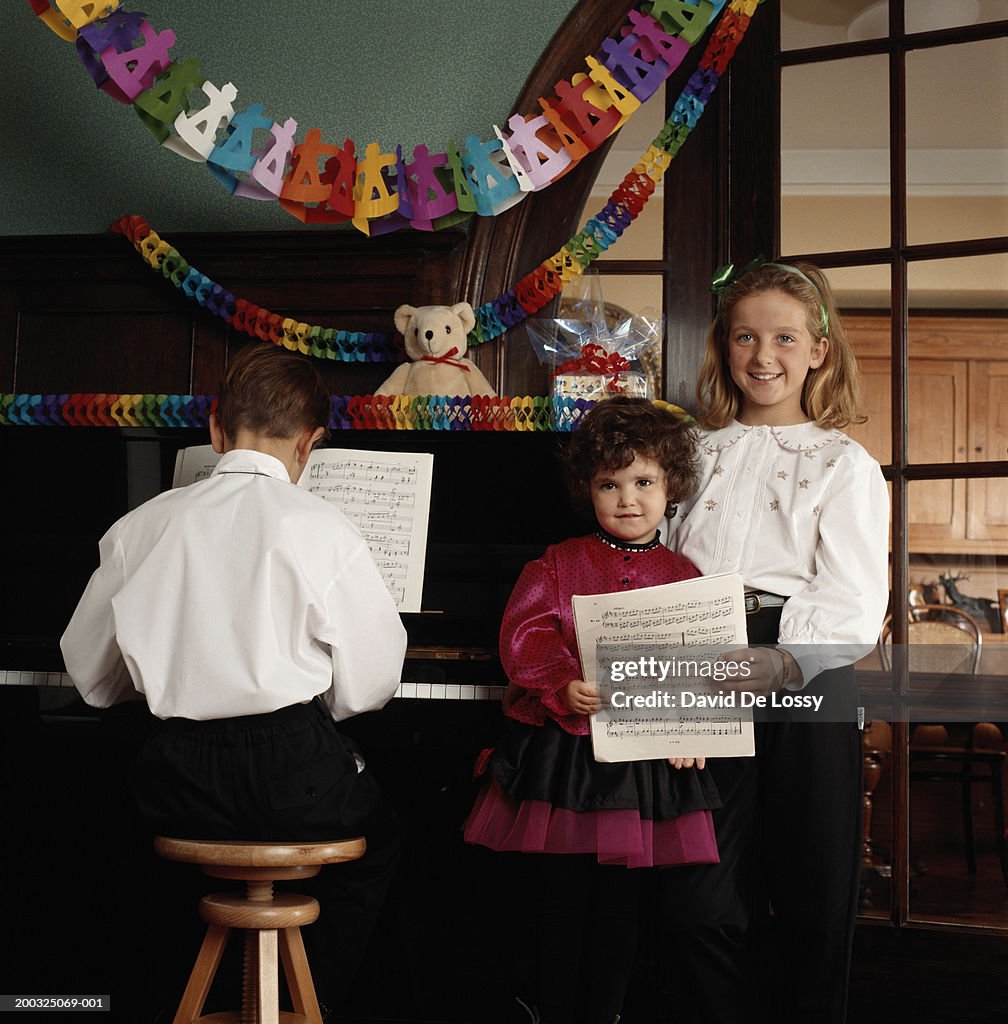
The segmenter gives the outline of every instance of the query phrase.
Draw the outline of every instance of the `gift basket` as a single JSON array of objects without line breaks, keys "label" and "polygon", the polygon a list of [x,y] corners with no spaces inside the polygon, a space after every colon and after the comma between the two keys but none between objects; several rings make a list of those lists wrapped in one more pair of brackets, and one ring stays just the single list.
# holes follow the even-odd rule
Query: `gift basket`
[{"label": "gift basket", "polygon": [[527,323],[530,340],[541,362],[551,368],[553,396],[596,401],[615,394],[649,398],[654,396],[659,375],[664,317],[652,308],[623,318],[623,310],[607,316],[597,275],[585,274],[571,282],[563,293],[559,318],[531,318]]}]

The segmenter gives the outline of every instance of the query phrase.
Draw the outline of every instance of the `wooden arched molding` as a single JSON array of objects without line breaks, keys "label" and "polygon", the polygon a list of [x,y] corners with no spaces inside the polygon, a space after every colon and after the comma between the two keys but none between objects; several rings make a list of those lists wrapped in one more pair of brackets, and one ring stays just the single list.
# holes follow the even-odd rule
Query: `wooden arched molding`
[{"label": "wooden arched molding", "polygon": [[[586,156],[577,167],[542,192],[532,194],[513,208],[494,218],[473,218],[456,293],[476,306],[497,297],[563,245],[581,227],[577,222],[610,143]],[[633,0],[581,0],[555,33],[526,82],[510,113],[539,112],[538,98],[551,96],[556,82],[586,70],[585,56],[597,52],[603,40],[617,31],[636,4]],[[528,342],[525,324],[518,324],[499,339],[470,350],[470,354],[502,394],[519,395],[544,393],[547,375]],[[550,306],[539,315],[550,315]]]}]

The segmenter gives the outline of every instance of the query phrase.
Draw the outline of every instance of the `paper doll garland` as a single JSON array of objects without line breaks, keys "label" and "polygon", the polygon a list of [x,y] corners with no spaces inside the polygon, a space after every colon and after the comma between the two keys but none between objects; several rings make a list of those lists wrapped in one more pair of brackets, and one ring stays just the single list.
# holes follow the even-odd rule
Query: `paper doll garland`
[{"label": "paper doll garland", "polygon": [[[558,251],[504,293],[476,308],[476,325],[467,338],[469,348],[500,336],[521,320],[540,310],[616,241],[644,207],[671,162],[695,126],[743,36],[759,0],[732,0],[707,44],[697,68],[682,91],[661,131],[597,214]],[[247,334],[319,358],[348,361],[396,362],[402,357],[394,341],[384,334],[351,332],[304,323],[269,311],[236,296],[189,265],[175,248],[159,237],[141,216],[122,217],[111,229],[125,235],[149,265],[187,296]]]},{"label": "paper doll garland", "polygon": [[[701,61],[674,105],[673,112],[650,147],[610,197],[605,207],[566,245],[501,296],[477,308],[477,325],[469,337],[470,346],[494,338],[544,305],[617,239],[644,206],[670,163],[697,122],[761,0],[732,0],[707,44]],[[570,430],[591,402],[558,397],[464,398],[389,396],[333,396],[331,426],[336,429],[379,429]],[[187,264],[176,250],[158,237],[141,217],[126,217],[114,227],[130,238],[147,261],[191,298],[253,336],[321,357],[365,361],[387,361],[391,350],[387,336],[343,331],[303,324],[260,309],[237,297]],[[151,426],[204,426],[214,399],[204,396],[74,394],[70,395],[0,395],[0,425]],[[656,0],[641,9],[665,26],[665,16],[691,19],[696,41],[725,2],[716,0]],[[118,10],[118,0],[105,4],[55,0],[66,20],[56,16],[48,0],[28,0],[38,15],[65,38],[74,38],[65,22],[74,11],[84,20],[81,32],[99,16]],[[347,197],[359,197],[368,183],[367,173],[359,174],[351,193],[336,172],[351,156],[350,140],[325,163],[328,176],[332,160],[340,161],[332,172],[329,205],[337,195],[348,206]],[[146,88],[163,104],[198,78],[198,63],[189,61],[175,69],[172,87],[166,88],[167,72]],[[280,130],[272,124],[272,195],[258,198],[284,198],[278,175],[283,166],[278,147],[289,134],[291,147],[296,123],[290,118]],[[592,106],[591,90],[599,88],[599,62],[587,57],[588,67],[598,75],[576,76],[570,87],[592,81],[578,94]],[[117,80],[104,61],[105,51],[91,50],[92,66],[99,51],[109,79],[95,82],[113,95],[131,83]],[[224,108],[235,99],[228,87],[218,91],[203,88],[210,101],[205,111],[218,102]],[[137,110],[155,133],[159,107],[148,102]],[[145,46],[171,46],[175,38],[169,31],[153,39],[144,31]],[[544,113],[566,146],[579,136],[563,131],[544,105]],[[455,179],[459,200],[466,194],[466,178],[478,184],[468,169]],[[619,108],[614,99],[594,109],[602,112],[616,106],[624,120],[630,111]],[[91,45],[115,49],[105,36],[92,38]],[[130,74],[137,74],[144,61],[123,62]],[[319,137],[312,136],[305,143],[324,153]],[[506,206],[491,206],[476,213],[500,213]],[[430,227],[444,227],[465,207],[460,203],[456,215]],[[265,154],[248,152],[244,158],[255,157],[254,169]],[[501,179],[489,173],[484,180],[497,185]],[[385,207],[379,216],[390,217],[393,209]],[[229,121],[228,141],[235,135]],[[656,46],[652,63],[660,61]],[[502,152],[510,150],[500,138]],[[166,130],[165,144],[173,140]],[[457,151],[451,166],[460,160]]]},{"label": "paper doll garland", "polygon": [[[172,59],[175,32],[155,30],[142,12],[125,11],[119,0],[28,0],[33,12],[61,38],[74,42],[80,60],[96,86],[119,103],[131,105],[162,147],[206,166],[216,180],[234,196],[277,202],[287,212],[304,223],[350,222],[366,235],[384,234],[408,225],[421,230],[437,230],[472,215],[494,216],[554,182],[613,133],[661,86],[725,6],[725,0],[646,0],[629,13],[617,36],[604,40],[598,53],[585,58],[586,71],[556,83],[552,96],[539,98],[540,113],[511,116],[506,134],[494,124],[494,138],[486,141],[471,132],[460,149],[451,141],[442,153],[419,144],[408,163],[400,146],[386,153],[376,141],[361,147],[348,138],[340,145],[324,142],[320,128],[308,127],[301,142],[295,141],[299,123],[290,116],[281,123],[264,114],[265,104],[254,102],[236,113],[237,90],[231,82],[219,88],[202,75],[198,58]],[[752,15],[760,0],[733,0],[731,26]],[[701,80],[691,90],[702,111],[705,84]],[[722,50],[733,38],[722,18]],[[686,120],[696,105],[691,101],[681,111]],[[202,105],[194,109],[191,97],[201,93]]]}]

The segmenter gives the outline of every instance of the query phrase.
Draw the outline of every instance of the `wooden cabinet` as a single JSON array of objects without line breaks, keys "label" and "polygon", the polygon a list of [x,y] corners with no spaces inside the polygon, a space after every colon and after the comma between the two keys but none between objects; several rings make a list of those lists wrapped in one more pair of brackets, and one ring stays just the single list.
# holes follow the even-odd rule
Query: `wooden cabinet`
[{"label": "wooden cabinet", "polygon": [[[1004,460],[1008,455],[1008,320],[989,318],[962,319],[930,317],[910,319],[908,395],[908,454],[911,464]],[[911,552],[1008,554],[1008,479],[987,479],[918,481],[910,484],[909,535]],[[869,422],[847,430],[884,465],[891,461],[891,375],[888,320],[880,317],[848,317],[845,322],[861,367]]]},{"label": "wooden cabinet", "polygon": [[[1002,361],[970,360],[968,391],[973,412],[969,419],[969,431],[967,439],[967,457],[972,461],[1008,459],[1008,359]],[[997,542],[999,551],[1008,551],[1008,479],[1002,477],[967,481],[967,538],[972,539],[986,539]]]}]

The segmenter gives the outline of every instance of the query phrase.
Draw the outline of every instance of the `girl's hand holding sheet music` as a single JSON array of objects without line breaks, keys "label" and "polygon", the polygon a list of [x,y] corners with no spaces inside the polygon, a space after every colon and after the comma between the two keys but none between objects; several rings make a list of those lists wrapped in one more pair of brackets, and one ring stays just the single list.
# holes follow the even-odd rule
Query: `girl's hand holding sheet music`
[{"label": "girl's hand holding sheet music", "polygon": [[694,767],[699,770],[705,768],[705,757],[671,757],[667,760],[675,769],[686,769]]},{"label": "girl's hand holding sheet music", "polygon": [[567,703],[573,713],[588,715],[595,713],[603,709],[596,685],[577,679],[567,684],[565,694]]}]

